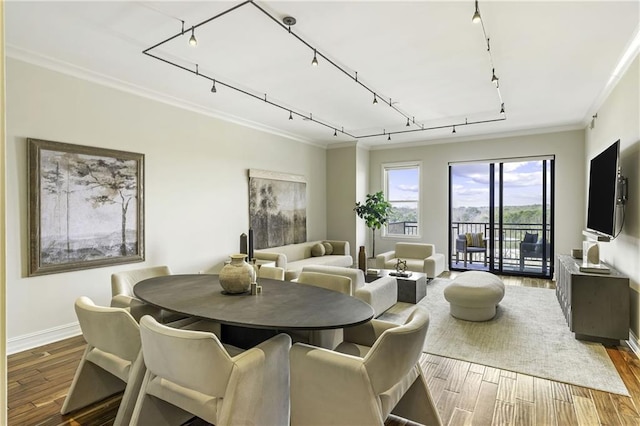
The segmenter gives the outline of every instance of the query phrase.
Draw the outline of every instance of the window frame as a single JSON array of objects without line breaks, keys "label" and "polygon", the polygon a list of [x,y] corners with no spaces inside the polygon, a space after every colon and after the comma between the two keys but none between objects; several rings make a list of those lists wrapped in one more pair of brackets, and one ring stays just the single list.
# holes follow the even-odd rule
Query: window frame
[{"label": "window frame", "polygon": [[[422,161],[417,160],[415,161],[391,162],[381,164],[382,185],[385,200],[392,203],[398,203],[407,202],[416,203],[417,207],[417,233],[413,235],[389,233],[388,226],[386,225],[382,228],[381,237],[385,239],[401,239],[418,240],[422,237],[421,214],[422,209],[421,208],[422,199],[421,195],[422,165]],[[388,171],[399,169],[417,169],[418,174],[417,181],[418,188],[416,200],[391,200],[389,197],[389,182]]]}]

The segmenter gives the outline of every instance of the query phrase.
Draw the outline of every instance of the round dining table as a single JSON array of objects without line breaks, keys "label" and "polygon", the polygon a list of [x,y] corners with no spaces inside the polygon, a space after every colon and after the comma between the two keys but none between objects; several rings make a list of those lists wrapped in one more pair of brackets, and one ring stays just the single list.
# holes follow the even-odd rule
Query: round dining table
[{"label": "round dining table", "polygon": [[254,329],[291,330],[315,330],[343,328],[364,323],[373,318],[374,310],[370,305],[356,298],[337,292],[309,285],[263,278],[258,279],[263,292],[254,296],[248,293],[238,294],[226,294],[220,285],[217,275],[205,274],[178,274],[151,278],[138,282],[134,287],[134,296],[151,305],[188,316],[218,322],[224,325],[245,327]]}]

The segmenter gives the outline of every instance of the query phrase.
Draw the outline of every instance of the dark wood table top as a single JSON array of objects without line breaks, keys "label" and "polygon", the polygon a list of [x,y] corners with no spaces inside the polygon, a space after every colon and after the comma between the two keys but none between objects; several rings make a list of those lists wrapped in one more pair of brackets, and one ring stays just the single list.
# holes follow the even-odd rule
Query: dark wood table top
[{"label": "dark wood table top", "polygon": [[340,293],[309,285],[261,278],[259,282],[263,289],[261,294],[253,296],[249,294],[233,295],[223,294],[217,275],[196,274],[192,275],[171,275],[151,278],[141,281],[134,286],[134,294],[143,301],[157,307],[190,316],[211,320],[225,324],[255,328],[313,330],[341,328],[361,324],[373,318],[374,312],[370,305],[356,298]]}]

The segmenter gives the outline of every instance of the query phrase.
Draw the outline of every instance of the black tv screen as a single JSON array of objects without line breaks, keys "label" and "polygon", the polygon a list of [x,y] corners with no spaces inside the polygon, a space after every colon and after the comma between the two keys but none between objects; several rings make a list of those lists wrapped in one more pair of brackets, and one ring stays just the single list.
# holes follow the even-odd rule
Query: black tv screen
[{"label": "black tv screen", "polygon": [[615,233],[615,226],[617,194],[616,194],[619,160],[619,140],[618,140],[591,160],[590,165],[588,195],[587,228],[598,233],[613,237]]}]

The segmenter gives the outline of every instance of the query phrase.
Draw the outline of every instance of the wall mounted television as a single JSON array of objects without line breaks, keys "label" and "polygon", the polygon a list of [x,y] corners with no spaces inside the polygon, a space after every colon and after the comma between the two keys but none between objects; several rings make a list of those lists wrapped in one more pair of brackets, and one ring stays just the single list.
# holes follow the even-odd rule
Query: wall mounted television
[{"label": "wall mounted television", "polygon": [[620,162],[620,139],[592,159],[590,163],[588,194],[587,219],[587,230],[612,238],[615,237],[616,217],[616,207],[618,203],[618,182]]}]

